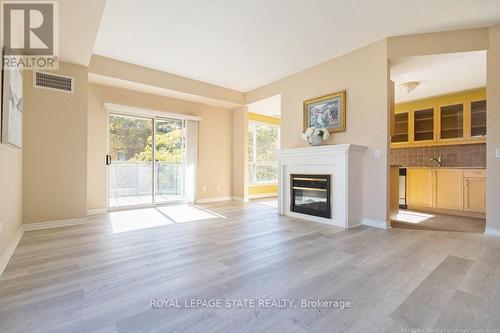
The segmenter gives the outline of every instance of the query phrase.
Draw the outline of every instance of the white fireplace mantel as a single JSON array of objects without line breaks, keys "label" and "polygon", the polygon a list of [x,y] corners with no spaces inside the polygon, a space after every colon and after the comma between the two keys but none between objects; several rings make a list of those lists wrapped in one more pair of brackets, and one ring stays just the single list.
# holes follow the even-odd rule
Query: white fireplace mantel
[{"label": "white fireplace mantel", "polygon": [[[311,147],[286,149],[278,150],[277,154],[279,167],[278,174],[278,214],[297,217],[313,221],[326,223],[345,228],[351,228],[362,224],[363,156],[366,147],[352,144],[340,144]],[[292,212],[290,208],[291,193],[290,188],[290,174],[322,174],[331,175],[331,199],[332,215],[330,219]]]}]

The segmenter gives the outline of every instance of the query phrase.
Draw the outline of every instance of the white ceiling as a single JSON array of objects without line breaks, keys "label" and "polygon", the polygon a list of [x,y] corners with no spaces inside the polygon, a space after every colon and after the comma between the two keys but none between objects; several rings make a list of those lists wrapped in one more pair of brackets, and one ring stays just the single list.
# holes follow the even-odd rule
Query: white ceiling
[{"label": "white ceiling", "polygon": [[383,38],[390,36],[488,26],[500,21],[500,0],[370,0],[364,1],[342,0],[316,0],[312,1],[296,0],[180,0],[176,1],[154,0],[108,0],[106,6],[93,53],[242,91],[248,91],[328,60]]},{"label": "white ceiling", "polygon": [[[469,52],[435,55],[404,58],[391,61],[391,78],[396,84],[395,94],[397,103],[420,99],[454,92],[467,90],[486,86],[486,51],[478,51],[476,52]],[[419,80],[420,84],[414,91],[408,92],[399,88],[400,83]]]},{"label": "white ceiling", "polygon": [[280,118],[281,116],[281,95],[275,95],[268,98],[263,99],[253,103],[248,104],[248,111],[254,113],[260,114],[268,116]]},{"label": "white ceiling", "polygon": [[97,34],[106,2],[106,0],[65,0],[63,1],[58,1],[59,5],[59,58],[63,61],[84,66],[88,66],[92,55]]}]

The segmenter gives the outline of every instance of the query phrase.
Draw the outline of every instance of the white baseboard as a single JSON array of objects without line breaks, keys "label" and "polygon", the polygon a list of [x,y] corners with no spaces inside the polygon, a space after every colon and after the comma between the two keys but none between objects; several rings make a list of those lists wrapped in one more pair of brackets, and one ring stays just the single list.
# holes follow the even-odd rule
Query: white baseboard
[{"label": "white baseboard", "polygon": [[277,193],[264,193],[260,194],[257,194],[249,195],[249,198],[252,199],[263,198],[272,197],[276,197],[277,195]]},{"label": "white baseboard", "polygon": [[83,224],[89,221],[88,220],[87,218],[77,218],[75,219],[70,219],[50,221],[33,223],[27,223],[23,225],[24,227],[24,231],[28,231],[48,229],[54,228],[71,226]]},{"label": "white baseboard", "polygon": [[196,203],[208,203],[217,202],[226,201],[230,201],[233,199],[230,197],[214,197],[216,198],[212,198],[200,199],[196,200]]},{"label": "white baseboard", "polygon": [[90,209],[92,210],[87,210],[87,216],[98,215],[104,214],[108,213],[107,209]]},{"label": "white baseboard", "polygon": [[11,241],[9,243],[3,254],[0,257],[0,275],[2,275],[15,250],[17,247],[24,233],[24,229],[23,225],[21,225]]},{"label": "white baseboard", "polygon": [[500,237],[500,229],[496,228],[494,228],[486,227],[485,230],[484,234],[490,236],[496,236]]},{"label": "white baseboard", "polygon": [[390,229],[390,223],[389,225],[386,221],[373,219],[365,218],[362,219],[362,224],[365,225],[382,229]]},{"label": "white baseboard", "polygon": [[249,198],[247,197],[232,197],[232,200],[236,201],[247,202],[249,201]]}]

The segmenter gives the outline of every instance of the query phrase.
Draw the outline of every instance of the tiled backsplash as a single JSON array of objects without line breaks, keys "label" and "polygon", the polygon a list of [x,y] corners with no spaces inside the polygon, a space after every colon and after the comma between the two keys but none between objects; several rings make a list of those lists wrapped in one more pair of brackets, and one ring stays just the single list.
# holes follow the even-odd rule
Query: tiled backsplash
[{"label": "tiled backsplash", "polygon": [[440,155],[443,161],[443,167],[486,167],[486,144],[472,144],[468,145],[461,145],[439,146],[425,147],[405,148],[391,149],[390,154],[390,165],[399,165],[409,167],[436,167],[437,163],[431,160],[432,157],[438,158]]}]

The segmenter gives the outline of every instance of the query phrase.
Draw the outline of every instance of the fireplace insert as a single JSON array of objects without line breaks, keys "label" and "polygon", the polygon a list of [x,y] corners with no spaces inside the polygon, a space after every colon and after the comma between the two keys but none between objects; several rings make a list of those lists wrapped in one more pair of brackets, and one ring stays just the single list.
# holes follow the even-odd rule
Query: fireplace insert
[{"label": "fireplace insert", "polygon": [[331,218],[331,191],[330,187],[331,175],[290,174],[291,194],[291,211],[325,218]]}]

